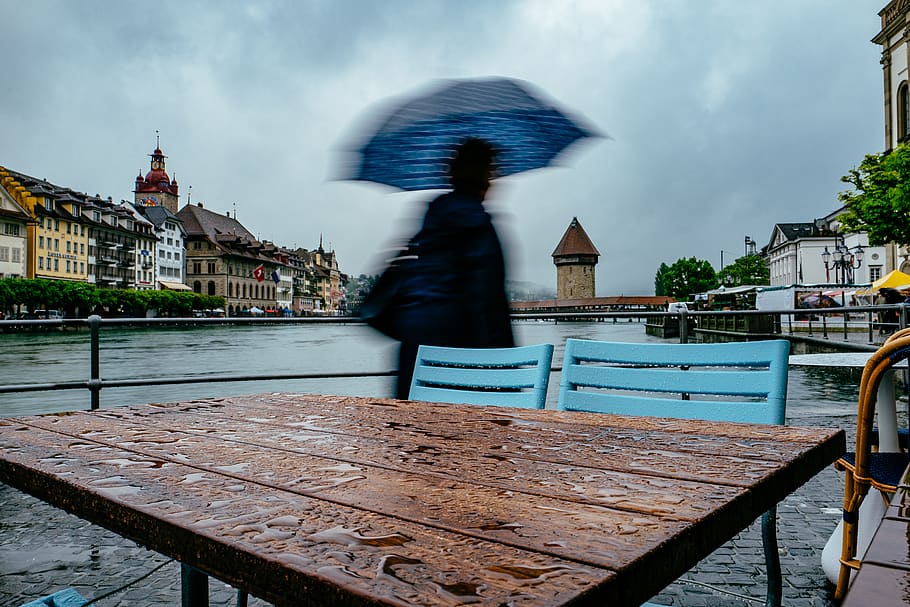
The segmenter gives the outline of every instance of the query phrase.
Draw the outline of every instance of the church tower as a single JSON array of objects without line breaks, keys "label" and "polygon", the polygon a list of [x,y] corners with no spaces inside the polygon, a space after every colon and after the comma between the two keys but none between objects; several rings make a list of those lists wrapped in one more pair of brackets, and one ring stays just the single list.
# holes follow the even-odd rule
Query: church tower
[{"label": "church tower", "polygon": [[135,196],[134,200],[137,205],[146,206],[162,206],[175,215],[178,210],[178,185],[176,179],[171,180],[166,172],[165,163],[165,156],[160,148],[160,142],[156,139],[156,148],[151,155],[150,170],[143,179],[141,171],[136,179],[134,192]]},{"label": "church tower", "polygon": [[595,297],[595,267],[598,261],[599,253],[577,219],[574,217],[552,255],[557,270],[557,299],[579,299]]}]

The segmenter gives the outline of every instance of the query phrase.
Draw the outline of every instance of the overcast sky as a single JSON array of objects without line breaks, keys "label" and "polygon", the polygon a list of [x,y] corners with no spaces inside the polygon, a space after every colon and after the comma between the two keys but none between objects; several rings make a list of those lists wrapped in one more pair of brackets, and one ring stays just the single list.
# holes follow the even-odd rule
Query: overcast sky
[{"label": "overcast sky", "polygon": [[157,129],[169,174],[179,181],[182,206],[187,196],[217,212],[237,210],[237,219],[256,236],[290,247],[316,248],[320,238],[336,251],[342,271],[355,275],[375,271],[381,249],[413,232],[429,193],[401,193],[383,186],[338,180],[338,148],[357,134],[357,127],[381,101],[422,88],[430,79],[502,75],[528,80],[611,137],[576,144],[558,166],[498,180],[487,204],[508,247],[509,277],[555,288],[555,270],[550,255],[575,215],[602,254],[597,269],[597,295],[651,294],[659,263],[694,256],[718,268],[743,254],[745,235],[766,245],[774,223],[811,221],[836,209],[841,176],[868,154],[884,149],[880,47],[872,43],[886,0],[597,0],[569,2],[550,0],[217,1],[159,0],[152,2],[0,0],[0,56],[4,57],[0,91],[0,165],[76,190],[131,201],[136,174],[148,172]]}]

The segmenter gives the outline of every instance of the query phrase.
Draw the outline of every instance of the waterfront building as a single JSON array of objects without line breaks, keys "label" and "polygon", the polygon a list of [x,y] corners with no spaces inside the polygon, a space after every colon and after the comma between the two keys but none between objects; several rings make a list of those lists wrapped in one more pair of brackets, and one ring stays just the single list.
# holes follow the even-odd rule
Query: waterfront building
[{"label": "waterfront building", "polygon": [[158,237],[155,225],[137,209],[135,205],[127,201],[122,201],[120,205],[133,216],[134,226],[137,236],[136,247],[134,253],[134,288],[138,290],[157,290],[155,266],[154,268],[155,252],[157,247]]},{"label": "waterfront building", "polygon": [[[881,20],[881,31],[872,38],[872,42],[881,46],[881,62],[883,73],[884,136],[884,150],[889,151],[902,143],[910,143],[910,89],[908,85],[908,54],[910,47],[910,3],[905,0],[892,0],[878,14]],[[910,273],[910,246],[900,246],[891,243],[886,250],[886,272],[895,269]]]},{"label": "waterfront building", "polygon": [[[24,278],[27,274],[27,227],[32,222],[32,218],[26,211],[4,188],[0,186],[0,278]],[[0,174],[0,183],[2,183],[3,174]]]},{"label": "waterfront building", "polygon": [[596,296],[595,287],[595,268],[600,254],[595,247],[576,217],[574,217],[552,254],[553,260],[557,270],[557,300],[580,299],[592,298]]},{"label": "waterfront building", "polygon": [[136,223],[131,212],[120,205],[115,205],[109,200],[91,199],[83,210],[83,217],[88,226],[88,282],[93,283],[102,288],[115,289],[135,288],[136,251],[139,239]]},{"label": "waterfront building", "polygon": [[[846,211],[843,206],[828,215],[810,222],[775,224],[765,250],[766,259],[769,266],[771,286],[788,286],[794,284],[865,284],[873,282],[894,268],[888,263],[889,246],[870,246],[866,232],[842,233],[839,217]],[[863,249],[862,264],[857,259],[851,267],[837,267],[832,263],[826,264],[824,255],[825,251],[832,253],[839,247],[856,252],[859,246]]]},{"label": "waterfront building", "polygon": [[225,298],[225,313],[230,316],[243,314],[254,308],[263,310],[274,309],[277,304],[277,284],[272,278],[274,272],[280,273],[284,264],[268,255],[267,247],[227,212],[222,214],[206,210],[202,202],[191,205],[185,205],[176,215],[182,221],[186,234],[186,281],[194,292],[210,295],[217,295]]},{"label": "waterfront building", "polygon": [[156,237],[148,249],[141,249],[138,253],[138,266],[152,273],[152,288],[168,290],[191,290],[185,283],[185,251],[184,246],[186,234],[181,220],[174,214],[163,206],[148,206],[135,202],[130,206],[151,224]]},{"label": "waterfront building", "polygon": [[26,229],[25,277],[57,280],[86,281],[88,274],[88,234],[83,212],[92,199],[86,195],[19,172],[0,168],[0,185],[5,193],[17,203],[29,216]]}]

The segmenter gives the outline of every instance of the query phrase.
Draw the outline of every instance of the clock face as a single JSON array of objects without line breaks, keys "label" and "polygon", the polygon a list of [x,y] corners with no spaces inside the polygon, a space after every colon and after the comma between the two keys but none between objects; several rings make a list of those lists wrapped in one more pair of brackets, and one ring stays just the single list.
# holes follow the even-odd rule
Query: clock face
[{"label": "clock face", "polygon": [[156,160],[153,160],[151,163],[151,168],[154,169],[159,169],[160,167],[160,162]]}]

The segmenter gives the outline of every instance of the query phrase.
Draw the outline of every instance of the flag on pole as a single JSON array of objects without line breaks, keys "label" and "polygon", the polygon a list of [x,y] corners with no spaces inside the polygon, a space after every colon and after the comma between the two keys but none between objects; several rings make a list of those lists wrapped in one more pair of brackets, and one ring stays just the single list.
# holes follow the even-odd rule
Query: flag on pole
[{"label": "flag on pole", "polygon": [[272,281],[277,285],[279,284],[280,280],[280,275],[278,270],[276,268],[276,270],[272,272],[270,276],[271,276]]},{"label": "flag on pole", "polygon": [[258,282],[262,282],[265,278],[265,271],[264,267],[261,263],[257,268],[255,268],[253,272],[253,276]]}]

